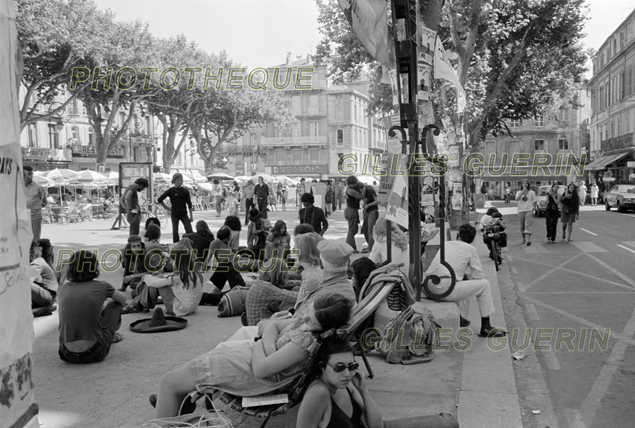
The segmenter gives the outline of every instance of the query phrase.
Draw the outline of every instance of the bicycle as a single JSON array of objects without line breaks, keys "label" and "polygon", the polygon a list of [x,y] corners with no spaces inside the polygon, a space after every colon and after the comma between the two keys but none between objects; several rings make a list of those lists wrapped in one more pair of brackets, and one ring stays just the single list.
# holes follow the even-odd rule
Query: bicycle
[{"label": "bicycle", "polygon": [[501,241],[505,238],[501,235],[504,234],[503,228],[499,225],[495,225],[485,226],[481,222],[477,222],[477,226],[480,223],[482,227],[483,241],[487,246],[490,252],[490,258],[494,260],[496,271],[500,271],[500,266],[502,263],[502,250]]}]

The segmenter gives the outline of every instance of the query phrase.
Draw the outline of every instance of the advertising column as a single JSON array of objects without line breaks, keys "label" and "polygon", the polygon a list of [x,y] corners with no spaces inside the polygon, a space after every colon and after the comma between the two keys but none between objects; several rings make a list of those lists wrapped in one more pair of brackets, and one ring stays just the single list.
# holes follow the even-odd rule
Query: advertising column
[{"label": "advertising column", "polygon": [[29,249],[32,238],[30,212],[26,207],[25,191],[22,176],[22,161],[19,141],[20,129],[18,117],[19,108],[17,91],[21,73],[21,60],[15,23],[14,1],[10,0],[0,0],[0,60],[0,145],[0,194],[7,203],[0,216],[0,422],[0,426],[16,428],[39,426],[37,416],[38,408],[32,392],[31,367],[30,354],[32,350],[33,324],[30,290],[27,280],[29,273]]}]

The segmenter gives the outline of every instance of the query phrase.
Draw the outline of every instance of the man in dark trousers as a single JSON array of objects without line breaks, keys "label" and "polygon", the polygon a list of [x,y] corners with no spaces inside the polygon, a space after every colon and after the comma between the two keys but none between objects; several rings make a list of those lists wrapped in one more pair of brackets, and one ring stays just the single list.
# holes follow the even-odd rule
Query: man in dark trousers
[{"label": "man in dark trousers", "polygon": [[125,209],[127,214],[126,219],[130,226],[129,236],[139,235],[141,213],[141,209],[138,198],[138,193],[148,188],[150,184],[146,178],[138,178],[135,182],[127,187],[122,198],[123,206],[122,208]]},{"label": "man in dark trousers", "polygon": [[350,176],[346,178],[347,189],[346,187],[346,206],[344,214],[348,224],[348,232],[346,240],[346,243],[354,249],[354,253],[359,253],[356,246],[355,237],[359,230],[359,216],[360,200],[364,196],[360,193],[363,189],[363,185],[358,182],[357,178],[353,176]]},{"label": "man in dark trousers", "polygon": [[[183,187],[183,176],[180,172],[173,175],[172,182],[174,186],[165,191],[158,199],[157,202],[166,209],[171,216],[173,235],[173,243],[179,242],[180,238],[179,233],[179,221],[183,223],[186,233],[193,233],[191,222],[193,222],[192,202],[189,190]],[[168,197],[170,198],[171,208],[165,205],[163,201]],[[189,218],[188,216],[189,209]]]},{"label": "man in dark trousers", "polygon": [[321,208],[314,206],[314,197],[311,193],[306,193],[301,196],[301,201],[304,208],[300,209],[299,212],[300,223],[310,224],[314,228],[315,232],[323,236],[329,226],[329,225],[324,212]]},{"label": "man in dark trousers", "polygon": [[368,246],[362,250],[362,253],[369,253],[372,251],[374,243],[373,230],[378,218],[379,214],[377,196],[375,189],[371,186],[365,186],[362,195],[364,196],[363,221],[361,231],[365,238]]},{"label": "man in dark trousers", "polygon": [[255,187],[254,192],[254,196],[256,199],[257,207],[260,212],[263,219],[267,219],[267,207],[268,203],[269,191],[268,185],[264,183],[264,179],[262,177],[258,177],[258,183]]}]

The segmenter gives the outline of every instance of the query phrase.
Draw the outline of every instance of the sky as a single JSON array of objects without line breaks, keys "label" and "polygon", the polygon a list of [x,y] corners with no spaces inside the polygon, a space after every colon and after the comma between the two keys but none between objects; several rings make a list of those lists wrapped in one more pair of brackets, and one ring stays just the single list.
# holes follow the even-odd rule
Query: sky
[{"label": "sky", "polygon": [[[158,37],[167,37],[183,34],[189,39],[197,42],[201,48],[208,52],[217,52],[225,50],[230,58],[248,68],[265,67],[285,63],[287,52],[292,52],[292,59],[314,52],[317,44],[321,38],[317,22],[317,8],[314,0],[181,0],[177,2],[173,0],[95,0],[101,9],[111,9],[120,21],[131,21],[138,18],[149,23],[151,32]],[[586,27],[585,46],[597,49],[635,7],[633,0],[588,0],[590,11]]]}]

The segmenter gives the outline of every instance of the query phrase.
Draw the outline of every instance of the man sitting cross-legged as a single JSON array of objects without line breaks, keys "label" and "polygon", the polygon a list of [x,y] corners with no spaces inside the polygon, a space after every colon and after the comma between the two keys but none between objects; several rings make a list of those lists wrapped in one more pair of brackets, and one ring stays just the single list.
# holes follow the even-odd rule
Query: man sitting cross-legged
[{"label": "man sitting cross-legged", "polygon": [[[458,303],[461,316],[461,328],[469,325],[467,318],[470,297],[476,295],[481,315],[481,328],[479,336],[484,337],[492,336],[497,337],[507,335],[504,330],[492,327],[490,323],[490,315],[494,312],[494,308],[489,281],[484,278],[484,273],[476,249],[472,244],[476,235],[476,229],[468,224],[464,224],[459,227],[458,234],[458,240],[445,242],[445,260],[454,270],[457,280],[456,285],[452,293],[441,300]],[[436,275],[442,278],[438,286],[431,281],[429,287],[431,291],[440,295],[449,289],[451,281],[447,268],[440,263],[440,251],[435,257],[427,271],[426,275]],[[460,280],[469,271],[468,280]]]}]

